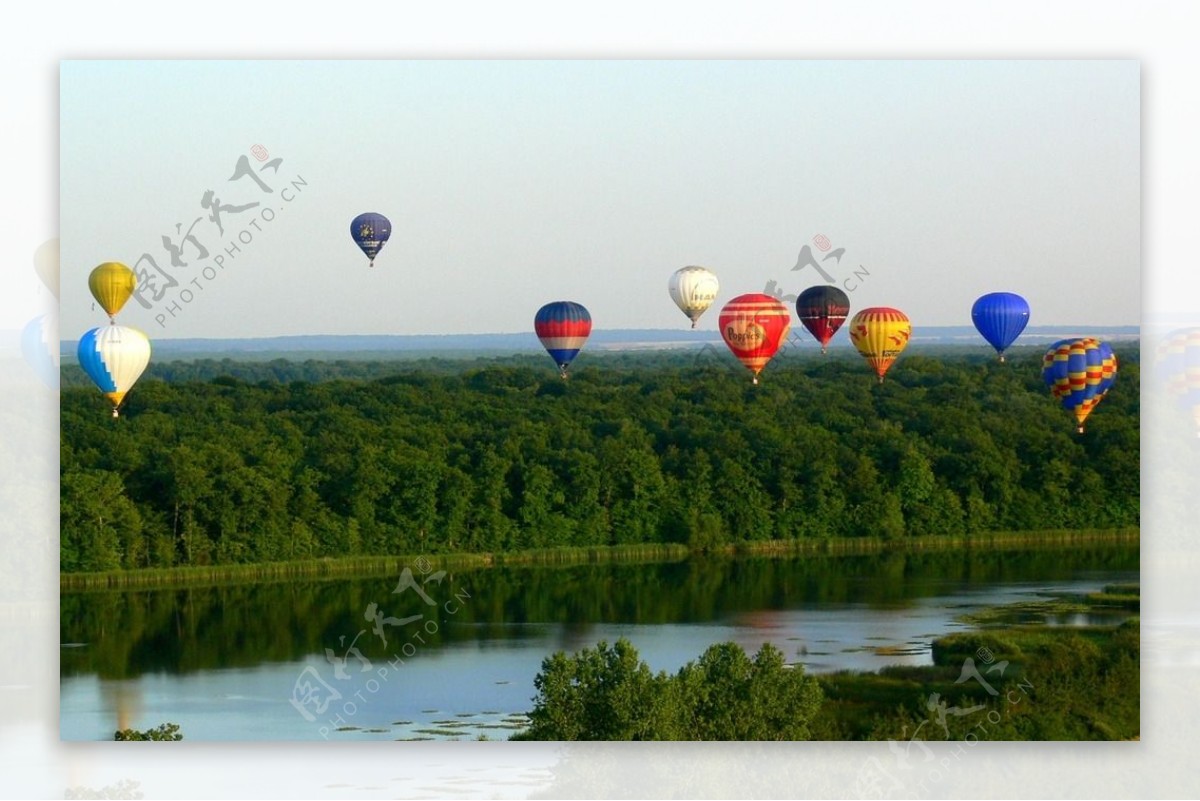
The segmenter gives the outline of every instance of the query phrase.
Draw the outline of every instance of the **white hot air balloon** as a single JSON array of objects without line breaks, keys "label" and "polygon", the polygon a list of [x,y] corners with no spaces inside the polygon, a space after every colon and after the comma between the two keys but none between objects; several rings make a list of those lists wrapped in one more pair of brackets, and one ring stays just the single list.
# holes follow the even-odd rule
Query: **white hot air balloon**
[{"label": "white hot air balloon", "polygon": [[715,274],[706,268],[698,266],[686,266],[672,274],[668,287],[671,297],[681,310],[691,319],[693,329],[700,317],[715,301],[719,288],[719,283]]},{"label": "white hot air balloon", "polygon": [[148,365],[151,353],[150,342],[143,332],[131,327],[111,324],[87,331],[80,339],[77,353],[80,364],[112,404],[112,417],[118,417],[118,409],[127,392],[131,389]]}]

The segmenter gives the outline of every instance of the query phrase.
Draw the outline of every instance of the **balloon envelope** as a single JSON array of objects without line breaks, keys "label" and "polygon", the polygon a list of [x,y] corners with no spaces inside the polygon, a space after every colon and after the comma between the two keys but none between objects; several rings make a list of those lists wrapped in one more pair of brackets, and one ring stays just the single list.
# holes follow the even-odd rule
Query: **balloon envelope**
[{"label": "balloon envelope", "polygon": [[674,272],[669,281],[668,288],[670,295],[676,304],[691,321],[694,329],[699,318],[713,303],[719,290],[719,283],[715,274],[706,268],[698,266],[688,266]]},{"label": "balloon envelope", "polygon": [[1156,352],[1156,372],[1161,383],[1168,395],[1175,397],[1181,408],[1191,413],[1200,437],[1200,327],[1171,331],[1159,345]]},{"label": "balloon envelope", "polygon": [[581,304],[569,301],[559,301],[549,303],[540,308],[535,317],[534,324],[535,332],[543,346],[559,368],[561,376],[566,379],[568,367],[578,354],[590,334],[592,323],[589,311]]},{"label": "balloon envelope", "polygon": [[94,268],[88,279],[89,289],[99,305],[104,309],[111,319],[118,313],[132,295],[136,288],[136,277],[130,267],[118,262],[105,262]]},{"label": "balloon envelope", "polygon": [[391,235],[391,224],[387,217],[381,214],[370,212],[358,215],[351,223],[350,229],[351,235],[357,245],[369,259],[369,266],[373,266],[373,261]]},{"label": "balloon envelope", "polygon": [[147,366],[151,355],[150,343],[145,334],[134,328],[113,324],[89,330],[79,340],[77,355],[81,366],[113,406],[113,417],[117,416],[118,408],[128,391],[132,388]]},{"label": "balloon envelope", "polygon": [[799,320],[822,346],[822,353],[826,352],[828,343],[846,320],[849,310],[849,300],[847,295],[837,287],[826,285],[817,285],[804,290],[795,301]]},{"label": "balloon envelope", "polygon": [[53,390],[58,390],[60,377],[57,315],[52,311],[29,320],[23,330],[21,340],[22,353],[27,363],[46,386]]},{"label": "balloon envelope", "polygon": [[753,383],[758,384],[758,375],[778,350],[790,328],[790,312],[782,302],[770,295],[758,293],[751,293],[735,297],[722,308],[719,318],[719,325],[723,339],[736,358],[754,374]]},{"label": "balloon envelope", "polygon": [[1078,433],[1083,433],[1086,419],[1103,398],[1114,383],[1118,367],[1116,357],[1109,345],[1094,338],[1081,338],[1062,340],[1053,344],[1043,357],[1042,376],[1053,396],[1064,408],[1073,413],[1076,419]]},{"label": "balloon envelope", "polygon": [[55,238],[45,242],[34,252],[34,265],[35,271],[39,277],[56,298],[59,297],[60,274],[59,239]]},{"label": "balloon envelope", "polygon": [[1017,294],[1006,292],[997,292],[984,295],[976,300],[972,308],[972,320],[976,328],[985,339],[1000,355],[1000,361],[1004,360],[1004,352],[1021,334],[1029,321],[1030,309],[1026,300]]},{"label": "balloon envelope", "polygon": [[907,345],[911,336],[911,324],[908,317],[901,311],[888,307],[870,307],[859,312],[853,317],[849,332],[852,343],[874,369],[881,384],[887,371]]}]

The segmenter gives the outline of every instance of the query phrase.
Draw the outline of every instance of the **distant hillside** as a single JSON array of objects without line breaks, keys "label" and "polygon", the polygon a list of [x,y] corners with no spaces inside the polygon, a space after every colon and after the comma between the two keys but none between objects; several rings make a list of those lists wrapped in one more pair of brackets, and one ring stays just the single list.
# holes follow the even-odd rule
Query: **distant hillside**
[{"label": "distant hillside", "polygon": [[[325,353],[337,354],[433,353],[441,354],[494,352],[515,353],[541,350],[541,345],[533,332],[515,333],[425,335],[310,335],[231,339],[154,339],[151,331],[155,359],[194,358],[214,355],[233,358],[243,356],[251,358],[301,356],[309,358]],[[650,350],[699,348],[708,343],[721,344],[719,334],[713,330],[667,329],[611,329],[593,331],[586,347],[595,350]],[[1135,339],[1140,335],[1138,326],[1087,327],[1033,326],[1024,332],[1019,342],[1026,345],[1053,341],[1071,336],[1097,336],[1109,340]],[[978,346],[985,344],[972,326],[918,327],[913,336],[913,344],[969,345]],[[78,342],[63,340],[60,352],[73,358]],[[815,344],[803,327],[793,326],[793,334],[807,344]],[[840,333],[830,345],[835,348],[850,347],[848,338]]]}]

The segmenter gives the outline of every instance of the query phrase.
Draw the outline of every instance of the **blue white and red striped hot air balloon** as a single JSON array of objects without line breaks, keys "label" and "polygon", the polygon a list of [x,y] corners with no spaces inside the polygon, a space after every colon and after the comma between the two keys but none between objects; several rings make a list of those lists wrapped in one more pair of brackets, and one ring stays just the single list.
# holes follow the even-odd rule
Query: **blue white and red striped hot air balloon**
[{"label": "blue white and red striped hot air balloon", "polygon": [[554,360],[560,371],[561,376],[566,380],[568,367],[585,343],[591,331],[591,318],[587,309],[579,303],[568,301],[556,301],[545,305],[537,312],[534,322],[535,332],[543,346]]},{"label": "blue white and red striped hot air balloon", "polygon": [[112,404],[112,415],[117,418],[119,407],[127,392],[131,389],[147,366],[151,355],[150,343],[144,333],[131,327],[112,324],[89,330],[80,338],[77,353],[80,365]]}]

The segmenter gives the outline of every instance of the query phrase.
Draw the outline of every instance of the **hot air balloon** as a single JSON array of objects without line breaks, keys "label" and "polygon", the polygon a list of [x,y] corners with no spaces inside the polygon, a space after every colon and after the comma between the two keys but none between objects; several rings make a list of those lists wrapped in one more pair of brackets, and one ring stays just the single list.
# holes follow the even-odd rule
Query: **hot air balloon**
[{"label": "hot air balloon", "polygon": [[770,295],[758,293],[751,293],[735,297],[722,308],[719,318],[719,324],[722,336],[735,357],[753,373],[753,383],[758,384],[758,375],[778,350],[790,329],[790,312],[782,302]]},{"label": "hot air balloon", "polygon": [[1015,341],[1025,328],[1029,319],[1030,309],[1026,300],[1017,294],[1006,292],[994,292],[982,296],[975,301],[972,308],[972,318],[974,325],[987,342],[998,352],[1001,363],[1005,361],[1004,351]]},{"label": "hot air balloon", "polygon": [[384,215],[371,212],[358,215],[352,220],[350,227],[351,235],[357,245],[369,259],[369,266],[373,267],[374,259],[391,236],[391,223]]},{"label": "hot air balloon", "polygon": [[60,370],[59,365],[59,347],[57,315],[53,310],[30,320],[23,329],[21,340],[22,353],[27,363],[46,386],[56,391],[59,387]]},{"label": "hot air balloon", "polygon": [[1064,409],[1074,412],[1077,423],[1077,432],[1083,434],[1085,420],[1115,382],[1117,370],[1117,359],[1109,345],[1094,338],[1082,338],[1062,340],[1052,345],[1043,358],[1042,376],[1055,399],[1060,401]]},{"label": "hot air balloon", "polygon": [[698,266],[688,266],[678,270],[671,276],[668,286],[670,295],[676,304],[691,321],[693,330],[699,318],[713,303],[719,290],[719,283],[715,274],[706,268]]},{"label": "hot air balloon", "polygon": [[888,307],[871,307],[860,311],[852,319],[849,333],[851,341],[859,352],[875,370],[880,384],[892,364],[907,345],[911,336],[911,324],[904,312]]},{"label": "hot air balloon", "polygon": [[568,367],[585,343],[590,334],[592,322],[588,310],[581,304],[569,301],[555,301],[547,304],[540,308],[535,317],[534,324],[535,332],[543,346],[554,360],[564,380],[568,377]]},{"label": "hot air balloon", "polygon": [[136,288],[136,278],[134,272],[127,266],[118,262],[105,262],[94,268],[89,276],[88,282],[92,295],[112,320],[132,295]]},{"label": "hot air balloon", "polygon": [[112,416],[117,417],[120,404],[146,368],[151,354],[150,344],[145,334],[134,328],[112,324],[89,330],[80,338],[77,355],[82,367],[112,404]]},{"label": "hot air balloon", "polygon": [[59,278],[60,264],[59,255],[60,251],[58,238],[46,241],[34,252],[34,265],[35,271],[44,284],[57,299],[59,295]]},{"label": "hot air balloon", "polygon": [[1200,436],[1200,327],[1171,331],[1158,346],[1156,356],[1156,371],[1168,394],[1176,398],[1181,408],[1190,413],[1196,425],[1197,436]]},{"label": "hot air balloon", "polygon": [[821,345],[823,354],[826,353],[828,343],[843,324],[849,312],[849,298],[844,292],[836,287],[827,285],[817,285],[804,290],[795,301],[799,320]]}]

